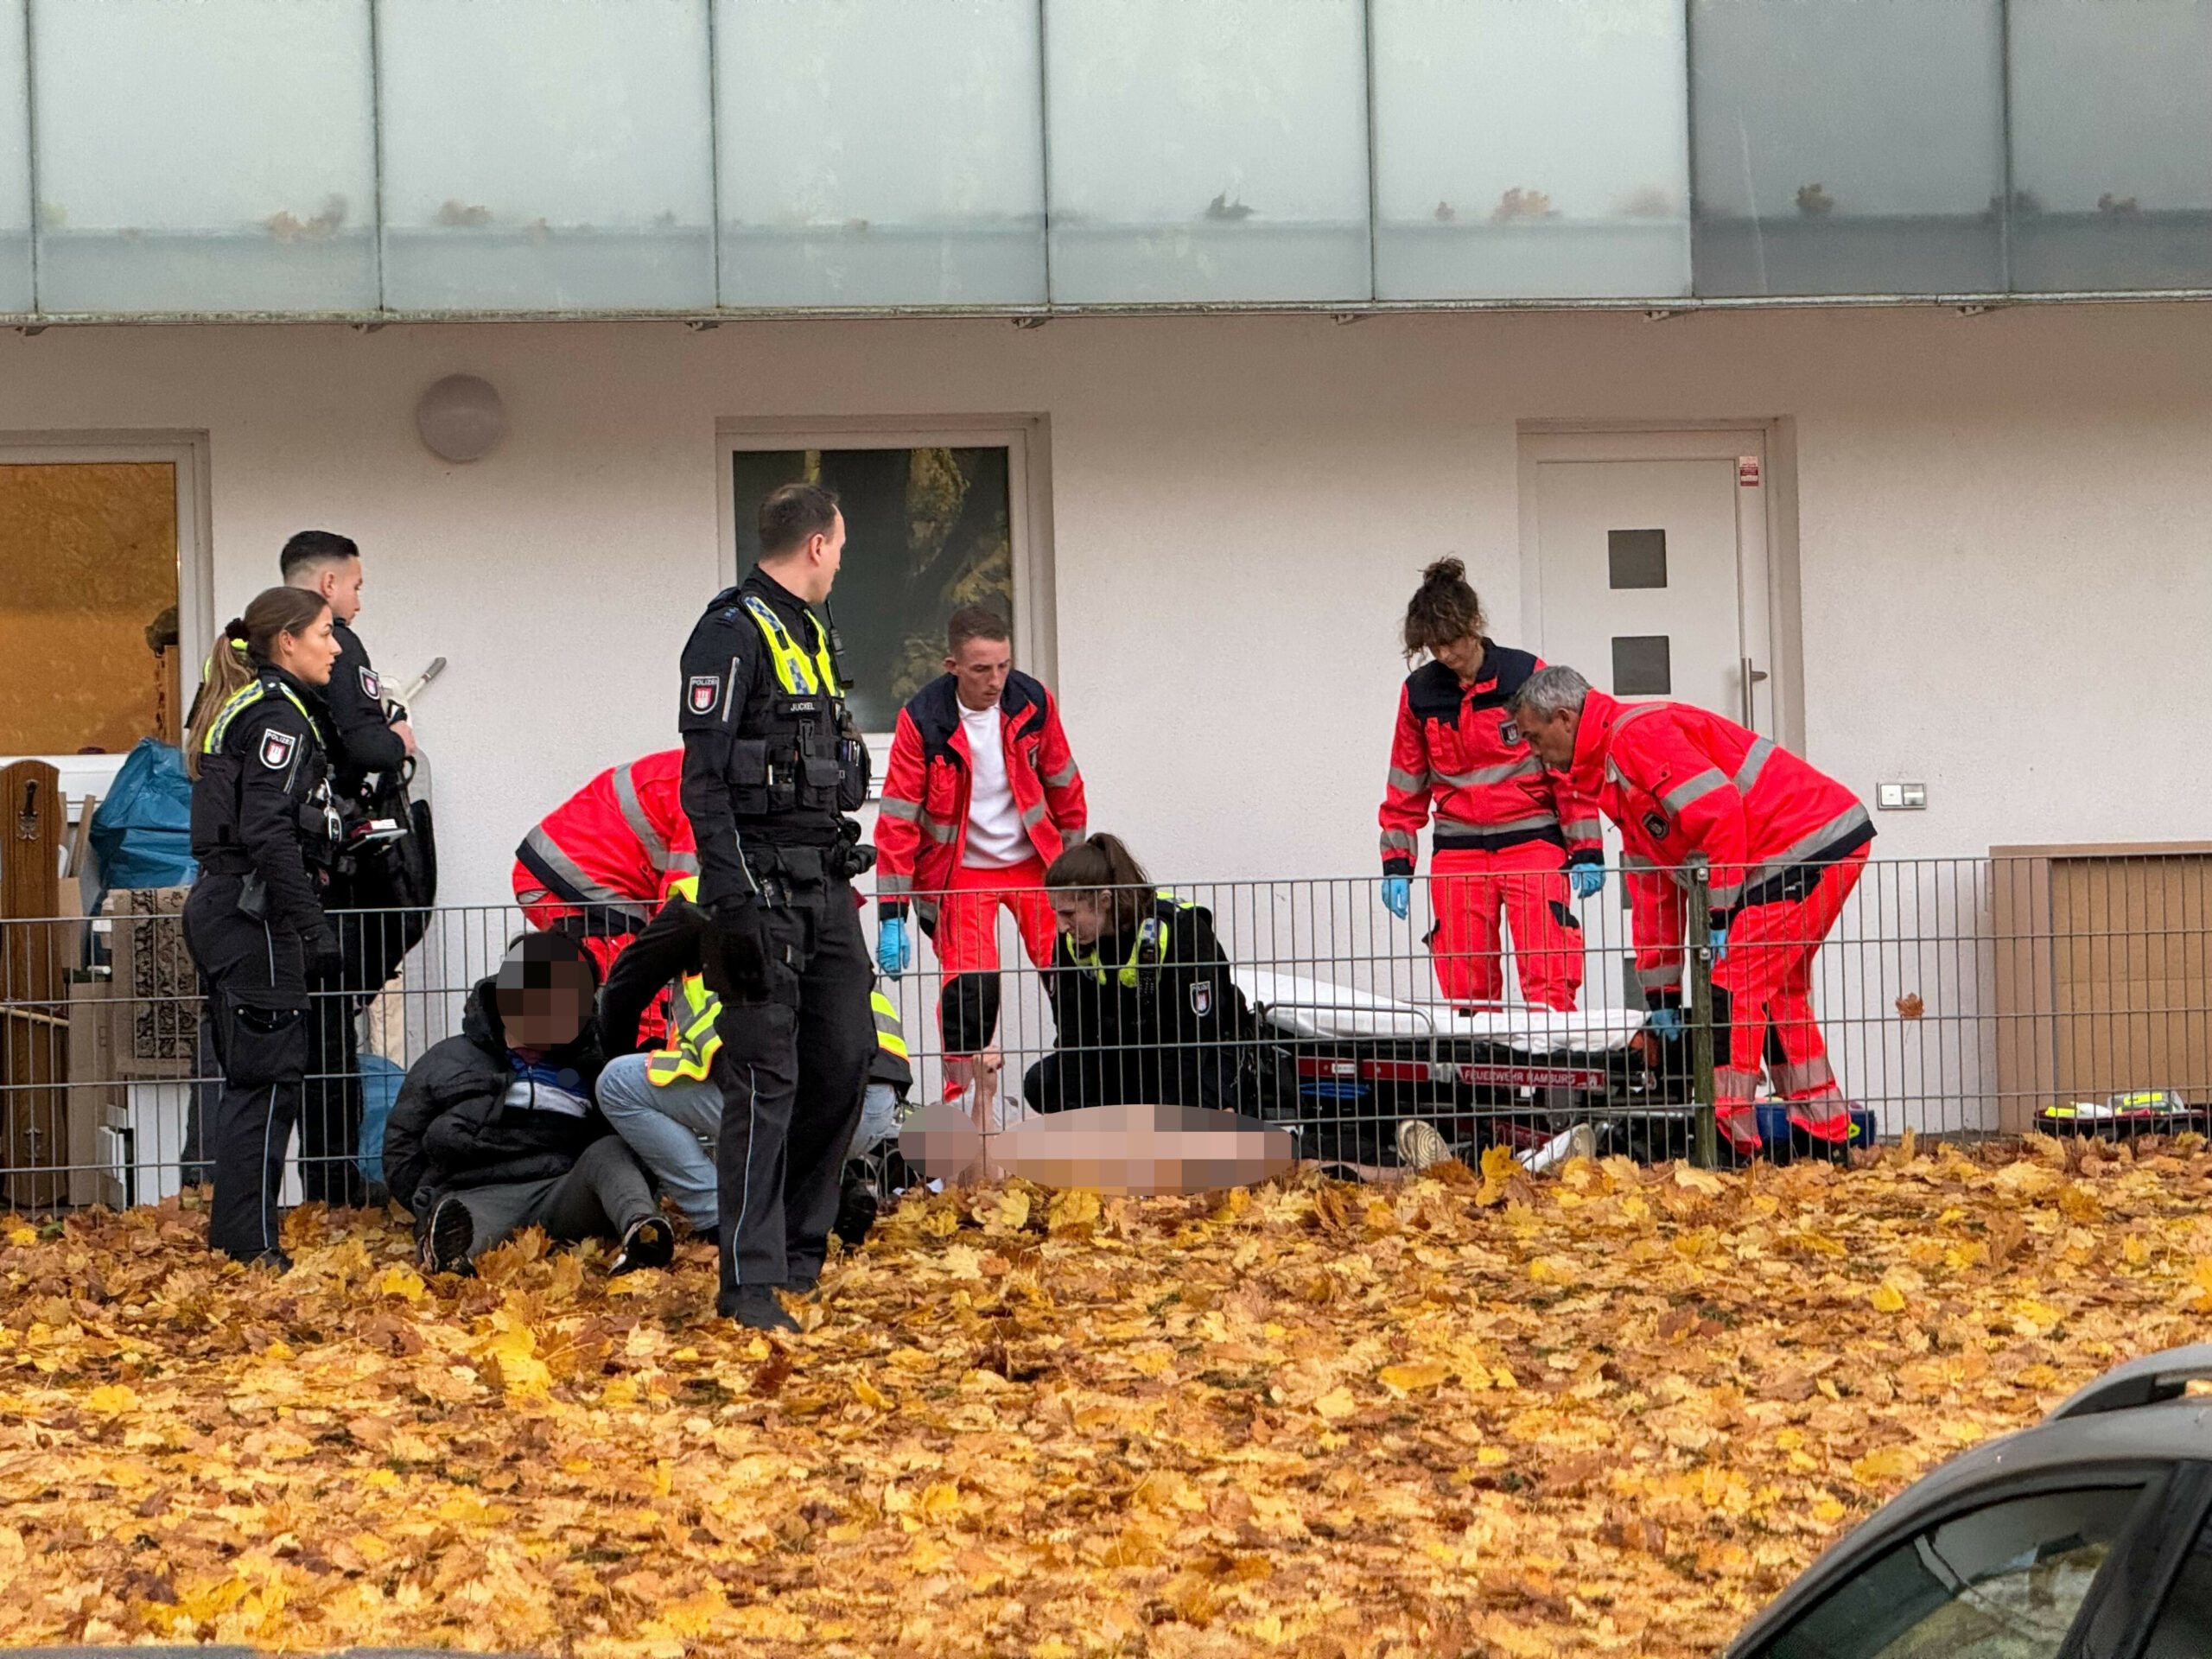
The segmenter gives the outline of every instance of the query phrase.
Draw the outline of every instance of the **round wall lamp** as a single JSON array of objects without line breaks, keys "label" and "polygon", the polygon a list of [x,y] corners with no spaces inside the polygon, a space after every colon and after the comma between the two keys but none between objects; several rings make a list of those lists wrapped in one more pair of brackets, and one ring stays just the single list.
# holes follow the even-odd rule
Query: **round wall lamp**
[{"label": "round wall lamp", "polygon": [[455,374],[439,380],[423,394],[416,410],[417,429],[425,445],[440,458],[454,463],[477,461],[495,448],[507,431],[507,416],[499,392],[490,383],[474,375]]}]

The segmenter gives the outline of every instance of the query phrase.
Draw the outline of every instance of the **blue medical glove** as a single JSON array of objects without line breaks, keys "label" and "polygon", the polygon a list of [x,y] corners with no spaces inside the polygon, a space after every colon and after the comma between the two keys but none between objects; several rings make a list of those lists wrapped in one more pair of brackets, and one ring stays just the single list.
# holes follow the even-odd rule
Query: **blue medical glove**
[{"label": "blue medical glove", "polygon": [[1662,1007],[1650,1011],[1647,1018],[1647,1027],[1659,1037],[1671,1039],[1680,1035],[1682,1026],[1681,1011],[1675,1007]]},{"label": "blue medical glove", "polygon": [[1586,863],[1573,864],[1567,868],[1573,895],[1579,899],[1586,899],[1602,892],[1605,884],[1605,874],[1603,865]]},{"label": "blue medical glove", "polygon": [[1386,907],[1393,916],[1401,920],[1408,919],[1410,908],[1410,880],[1402,876],[1384,877],[1382,884],[1382,898]]},{"label": "blue medical glove", "polygon": [[1710,928],[1710,937],[1713,964],[1717,965],[1725,959],[1729,942],[1728,927],[1725,924]]},{"label": "blue medical glove", "polygon": [[912,947],[906,920],[902,917],[889,917],[880,920],[876,955],[878,965],[883,974],[896,980],[912,961]]}]

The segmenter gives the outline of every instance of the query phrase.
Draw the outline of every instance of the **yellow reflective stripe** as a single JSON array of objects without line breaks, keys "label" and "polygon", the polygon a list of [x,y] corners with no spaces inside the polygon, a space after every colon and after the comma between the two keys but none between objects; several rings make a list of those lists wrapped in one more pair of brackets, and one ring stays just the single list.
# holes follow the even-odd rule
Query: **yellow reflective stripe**
[{"label": "yellow reflective stripe", "polygon": [[903,1060],[910,1058],[909,1050],[903,1035],[903,1028],[895,1007],[883,992],[874,991],[870,997],[875,1027],[877,1045],[880,1049]]},{"label": "yellow reflective stripe", "polygon": [[679,987],[687,1015],[680,1026],[671,1023],[677,1034],[676,1045],[648,1056],[647,1072],[649,1081],[659,1087],[683,1077],[702,1081],[709,1073],[713,1058],[722,1045],[717,1028],[720,1000],[706,988],[700,975],[685,976]]},{"label": "yellow reflective stripe", "polygon": [[822,624],[810,611],[806,613],[815,636],[816,650],[812,659],[795,643],[785,625],[770,606],[757,595],[747,594],[743,601],[768,645],[779,681],[786,691],[795,695],[842,695]]},{"label": "yellow reflective stripe", "polygon": [[232,694],[208,728],[203,739],[203,752],[211,754],[216,753],[231,724],[239,712],[261,698],[266,688],[257,679]]},{"label": "yellow reflective stripe", "polygon": [[688,872],[671,882],[669,887],[670,896],[696,902],[699,887],[699,878],[696,873]]}]

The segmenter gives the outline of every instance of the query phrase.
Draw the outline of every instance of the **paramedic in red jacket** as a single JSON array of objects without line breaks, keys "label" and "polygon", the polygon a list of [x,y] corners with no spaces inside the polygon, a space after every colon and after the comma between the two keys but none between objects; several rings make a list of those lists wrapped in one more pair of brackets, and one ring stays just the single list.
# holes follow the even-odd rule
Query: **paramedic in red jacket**
[{"label": "paramedic in red jacket", "polygon": [[987,607],[969,606],[949,620],[946,672],[912,696],[899,715],[882,792],[878,827],[879,967],[894,979],[913,961],[909,910],[930,934],[945,980],[939,1007],[948,1098],[966,1087],[972,1058],[988,1046],[997,1024],[1000,998],[997,915],[1001,906],[1013,914],[1031,963],[1041,969],[1052,961],[1057,924],[1043,880],[1048,863],[1084,836],[1086,811],[1084,788],[1051,695],[1039,681],[1011,669],[1008,625]]},{"label": "paramedic in red jacket", "polygon": [[578,934],[605,977],[622,948],[650,919],[676,880],[698,875],[696,842],[680,798],[683,750],[659,752],[601,772],[541,821],[519,845],[512,879],[516,899],[531,926]]},{"label": "paramedic in red jacket", "polygon": [[[1811,1005],[1811,963],[1862,874],[1875,831],[1864,805],[1850,791],[1765,738],[1701,709],[1669,702],[1624,703],[1593,690],[1573,670],[1552,666],[1532,677],[1519,693],[1515,717],[1547,765],[1566,770],[1577,786],[1596,791],[1600,808],[1622,830],[1640,979],[1659,1028],[1679,1027],[1685,921],[1710,926],[1716,1022],[1726,1024],[1726,1053],[1715,1074],[1720,1128],[1740,1153],[1760,1148],[1751,1103],[1764,1064],[1775,1096],[1786,1099],[1791,1123],[1830,1143],[1848,1139],[1850,1103],[1839,1090]],[[1691,854],[1703,854],[1710,863],[1710,916],[1685,918],[1680,870]]]},{"label": "paramedic in red jacket", "polygon": [[1436,922],[1428,939],[1444,997],[1460,1008],[1496,1009],[1504,989],[1499,922],[1511,933],[1521,990],[1530,1005],[1562,1011],[1573,1010],[1584,973],[1583,939],[1567,895],[1586,899],[1603,887],[1602,843],[1594,802],[1567,779],[1548,772],[1515,727],[1508,704],[1541,661],[1485,639],[1483,609],[1458,559],[1431,563],[1405,614],[1402,644],[1408,660],[1426,652],[1432,659],[1408,675],[1402,690],[1380,822],[1385,904],[1400,920],[1408,918],[1420,830],[1435,816],[1429,903]]}]

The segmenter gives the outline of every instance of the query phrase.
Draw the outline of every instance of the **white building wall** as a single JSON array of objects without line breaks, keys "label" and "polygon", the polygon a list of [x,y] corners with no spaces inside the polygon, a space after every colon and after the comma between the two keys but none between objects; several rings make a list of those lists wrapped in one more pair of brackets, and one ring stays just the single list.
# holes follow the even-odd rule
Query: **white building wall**
[{"label": "white building wall", "polygon": [[[1160,874],[1186,878],[1367,873],[1397,679],[1394,625],[1421,563],[1460,553],[1507,638],[1520,613],[1516,422],[1786,418],[1794,423],[1800,510],[1806,746],[1813,760],[1867,794],[1880,778],[1925,780],[1928,812],[1881,817],[1882,855],[1974,855],[1995,842],[2212,838],[2202,648],[2212,637],[2212,308],[2146,306],[2013,310],[1966,319],[1946,310],[1445,316],[1060,321],[1031,332],[990,321],[762,322],[695,334],[673,323],[489,327],[60,329],[0,338],[0,432],[188,429],[209,434],[218,614],[229,616],[270,579],[283,537],[310,524],[355,535],[370,560],[364,638],[395,678],[442,653],[452,666],[421,707],[417,729],[435,759],[448,899],[500,900],[514,842],[541,813],[601,766],[672,742],[676,652],[721,571],[719,418],[1040,414],[1049,418],[1060,690],[1101,826],[1124,832]],[[411,411],[423,387],[461,370],[499,385],[513,421],[505,445],[472,467],[439,463],[416,441]]]}]

